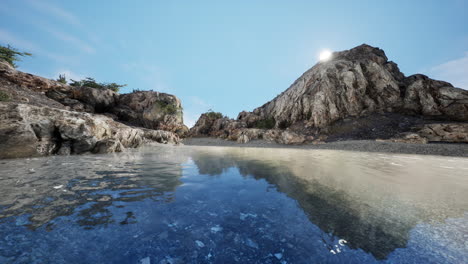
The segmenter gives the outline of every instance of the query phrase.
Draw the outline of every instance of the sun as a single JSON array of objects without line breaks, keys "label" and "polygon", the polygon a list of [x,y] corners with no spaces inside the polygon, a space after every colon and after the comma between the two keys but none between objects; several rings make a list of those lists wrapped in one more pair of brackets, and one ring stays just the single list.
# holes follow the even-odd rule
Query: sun
[{"label": "sun", "polygon": [[328,50],[325,50],[321,52],[319,56],[320,61],[326,61],[330,59],[332,54],[332,52]]}]

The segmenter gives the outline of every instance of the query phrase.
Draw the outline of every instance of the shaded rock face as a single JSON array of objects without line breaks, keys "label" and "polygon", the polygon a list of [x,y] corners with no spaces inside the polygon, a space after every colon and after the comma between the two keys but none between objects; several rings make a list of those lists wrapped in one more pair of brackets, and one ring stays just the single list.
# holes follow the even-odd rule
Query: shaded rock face
[{"label": "shaded rock face", "polygon": [[[368,139],[380,134],[389,139],[399,133],[411,130],[414,126],[426,123],[430,120],[440,122],[468,122],[468,91],[454,87],[449,83],[430,79],[426,76],[419,74],[406,77],[400,72],[396,64],[388,60],[383,50],[365,44],[349,50],[334,53],[329,61],[320,62],[306,72],[291,85],[288,89],[269,102],[251,112],[241,112],[236,120],[223,121],[222,133],[213,127],[207,127],[207,123],[203,122],[204,128],[200,131],[198,122],[192,130],[199,134],[203,131],[210,131],[204,135],[215,136],[237,134],[236,129],[229,129],[229,123],[236,123],[236,127],[253,128],[272,123],[275,129],[303,135],[305,141],[312,140],[319,135],[324,135],[332,139],[337,132],[341,130],[338,123],[347,120],[360,120],[360,126],[371,116],[384,116],[390,113],[403,117],[405,123],[400,124],[398,120],[388,121],[386,127],[372,124],[376,127],[365,127],[373,133],[354,133],[354,139]],[[285,140],[285,142],[301,142],[302,140]],[[388,129],[390,125],[394,129]],[[247,141],[244,137],[241,141]],[[212,125],[217,122],[211,121]]]},{"label": "shaded rock face", "polygon": [[69,154],[121,152],[124,148],[132,148],[140,146],[144,142],[153,141],[161,143],[179,143],[179,137],[173,133],[168,131],[150,130],[131,127],[115,121],[105,116],[57,109],[46,107],[39,107],[25,104],[7,103],[0,103],[0,158],[15,158],[35,156],[44,156],[54,154]]},{"label": "shaded rock face", "polygon": [[181,102],[177,97],[169,94],[150,91],[139,91],[128,94],[123,94],[118,97],[118,104],[110,111],[113,113],[121,120],[130,124],[152,129],[158,129],[170,131],[177,133],[181,135],[187,133],[188,129],[183,123],[183,116]]}]

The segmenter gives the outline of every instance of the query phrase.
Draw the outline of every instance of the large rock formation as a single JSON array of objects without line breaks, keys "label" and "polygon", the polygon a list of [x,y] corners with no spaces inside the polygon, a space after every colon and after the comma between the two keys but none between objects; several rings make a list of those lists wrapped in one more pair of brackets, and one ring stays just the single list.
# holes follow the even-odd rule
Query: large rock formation
[{"label": "large rock formation", "polygon": [[54,154],[71,154],[119,152],[126,148],[132,148],[140,146],[143,142],[152,141],[163,143],[178,143],[179,139],[176,135],[168,131],[146,129],[131,127],[115,121],[108,117],[101,115],[70,111],[53,108],[13,103],[0,103],[0,158],[12,158],[38,156],[42,156]]},{"label": "large rock formation", "polygon": [[[251,112],[241,112],[236,120],[223,120],[222,132],[213,126],[206,129],[206,122],[199,122],[191,130],[191,136],[209,135],[230,138],[230,134],[239,134],[236,129],[258,127],[266,129],[275,129],[286,130],[303,135],[313,141],[318,135],[334,138],[339,133],[346,140],[353,133],[352,139],[367,138],[390,138],[399,133],[411,130],[415,126],[429,123],[468,122],[468,91],[454,87],[446,82],[434,80],[420,74],[405,77],[394,62],[388,60],[383,50],[365,44],[349,50],[334,53],[329,61],[320,62],[306,72],[285,91],[269,102]],[[287,140],[287,136],[282,142],[298,143],[303,140]],[[210,131],[204,134],[200,133],[199,126],[203,123],[205,127],[202,131]],[[235,129],[228,128],[235,122]],[[346,126],[351,128],[345,133]],[[282,141],[276,136],[276,142]],[[211,124],[217,124],[215,119]]]},{"label": "large rock formation", "polygon": [[[99,89],[87,87],[73,87],[62,83],[19,71],[13,68],[7,63],[0,60],[0,158],[39,156],[54,154],[69,154],[115,152],[121,151],[125,148],[136,147],[147,141],[153,141],[163,143],[179,143],[179,135],[184,135],[188,130],[183,123],[182,116],[182,107],[179,99],[172,95],[150,91],[146,92],[136,92],[128,94],[119,94],[107,89]],[[131,127],[127,125],[139,126],[141,128]]]},{"label": "large rock formation", "polygon": [[87,87],[74,87],[56,81],[25,73],[18,71],[5,62],[0,61],[0,91],[9,94],[12,102],[25,103],[41,106],[48,106],[63,109],[82,112],[105,114],[119,121],[129,124],[143,127],[151,129],[157,129],[171,131],[183,135],[189,130],[183,123],[181,102],[176,96],[168,94],[151,91],[138,91],[127,94],[119,94],[107,89],[99,89]]},{"label": "large rock formation", "polygon": [[110,111],[115,114],[116,114],[119,119],[134,125],[141,126],[152,129],[158,129],[171,131],[183,135],[189,130],[183,123],[183,116],[181,102],[177,97],[169,94],[150,91],[139,91],[131,93],[119,95],[118,104]]}]

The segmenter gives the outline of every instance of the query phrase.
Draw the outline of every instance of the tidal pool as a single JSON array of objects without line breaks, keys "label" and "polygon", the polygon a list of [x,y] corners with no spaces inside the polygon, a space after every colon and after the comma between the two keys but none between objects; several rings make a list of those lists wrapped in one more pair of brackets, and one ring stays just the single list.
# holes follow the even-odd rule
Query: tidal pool
[{"label": "tidal pool", "polygon": [[50,157],[0,161],[0,263],[243,263],[468,263],[468,159],[462,158],[322,150],[207,147],[183,146],[149,146],[119,154]]}]

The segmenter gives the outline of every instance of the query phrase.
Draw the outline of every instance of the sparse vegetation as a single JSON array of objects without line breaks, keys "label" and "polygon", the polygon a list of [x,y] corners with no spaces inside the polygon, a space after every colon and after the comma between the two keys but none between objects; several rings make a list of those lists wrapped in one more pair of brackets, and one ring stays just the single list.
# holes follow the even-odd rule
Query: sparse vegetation
[{"label": "sparse vegetation", "polygon": [[278,128],[283,129],[285,129],[289,127],[290,125],[291,127],[291,122],[287,121],[288,120],[284,120],[280,122],[279,121]]},{"label": "sparse vegetation", "polygon": [[172,115],[178,113],[181,109],[172,104],[162,101],[158,102],[157,103],[157,104],[159,108],[162,112],[166,114],[170,114]]},{"label": "sparse vegetation", "polygon": [[12,67],[16,68],[17,66],[16,62],[21,61],[20,57],[28,56],[32,56],[32,54],[27,52],[21,52],[9,45],[6,46],[0,45],[0,60],[3,60],[10,64]]},{"label": "sparse vegetation", "polygon": [[119,92],[120,88],[127,86],[125,85],[127,84],[122,85],[115,83],[102,83],[96,82],[94,78],[88,77],[84,79],[79,81],[78,81],[71,79],[71,83],[70,84],[71,86],[80,87],[87,87],[101,89],[109,89],[115,92]]},{"label": "sparse vegetation", "polygon": [[0,102],[5,102],[10,100],[10,97],[6,92],[0,91]]},{"label": "sparse vegetation", "polygon": [[207,118],[214,119],[218,119],[223,118],[223,114],[219,112],[214,112],[213,110],[209,109],[205,114],[209,117]]},{"label": "sparse vegetation", "polygon": [[63,74],[59,74],[59,79],[58,77],[57,81],[64,84],[67,84],[67,82],[65,74],[61,75]]},{"label": "sparse vegetation", "polygon": [[276,123],[275,119],[272,117],[270,118],[265,119],[261,120],[258,120],[254,125],[255,128],[266,129],[270,129],[274,128],[274,127]]}]

